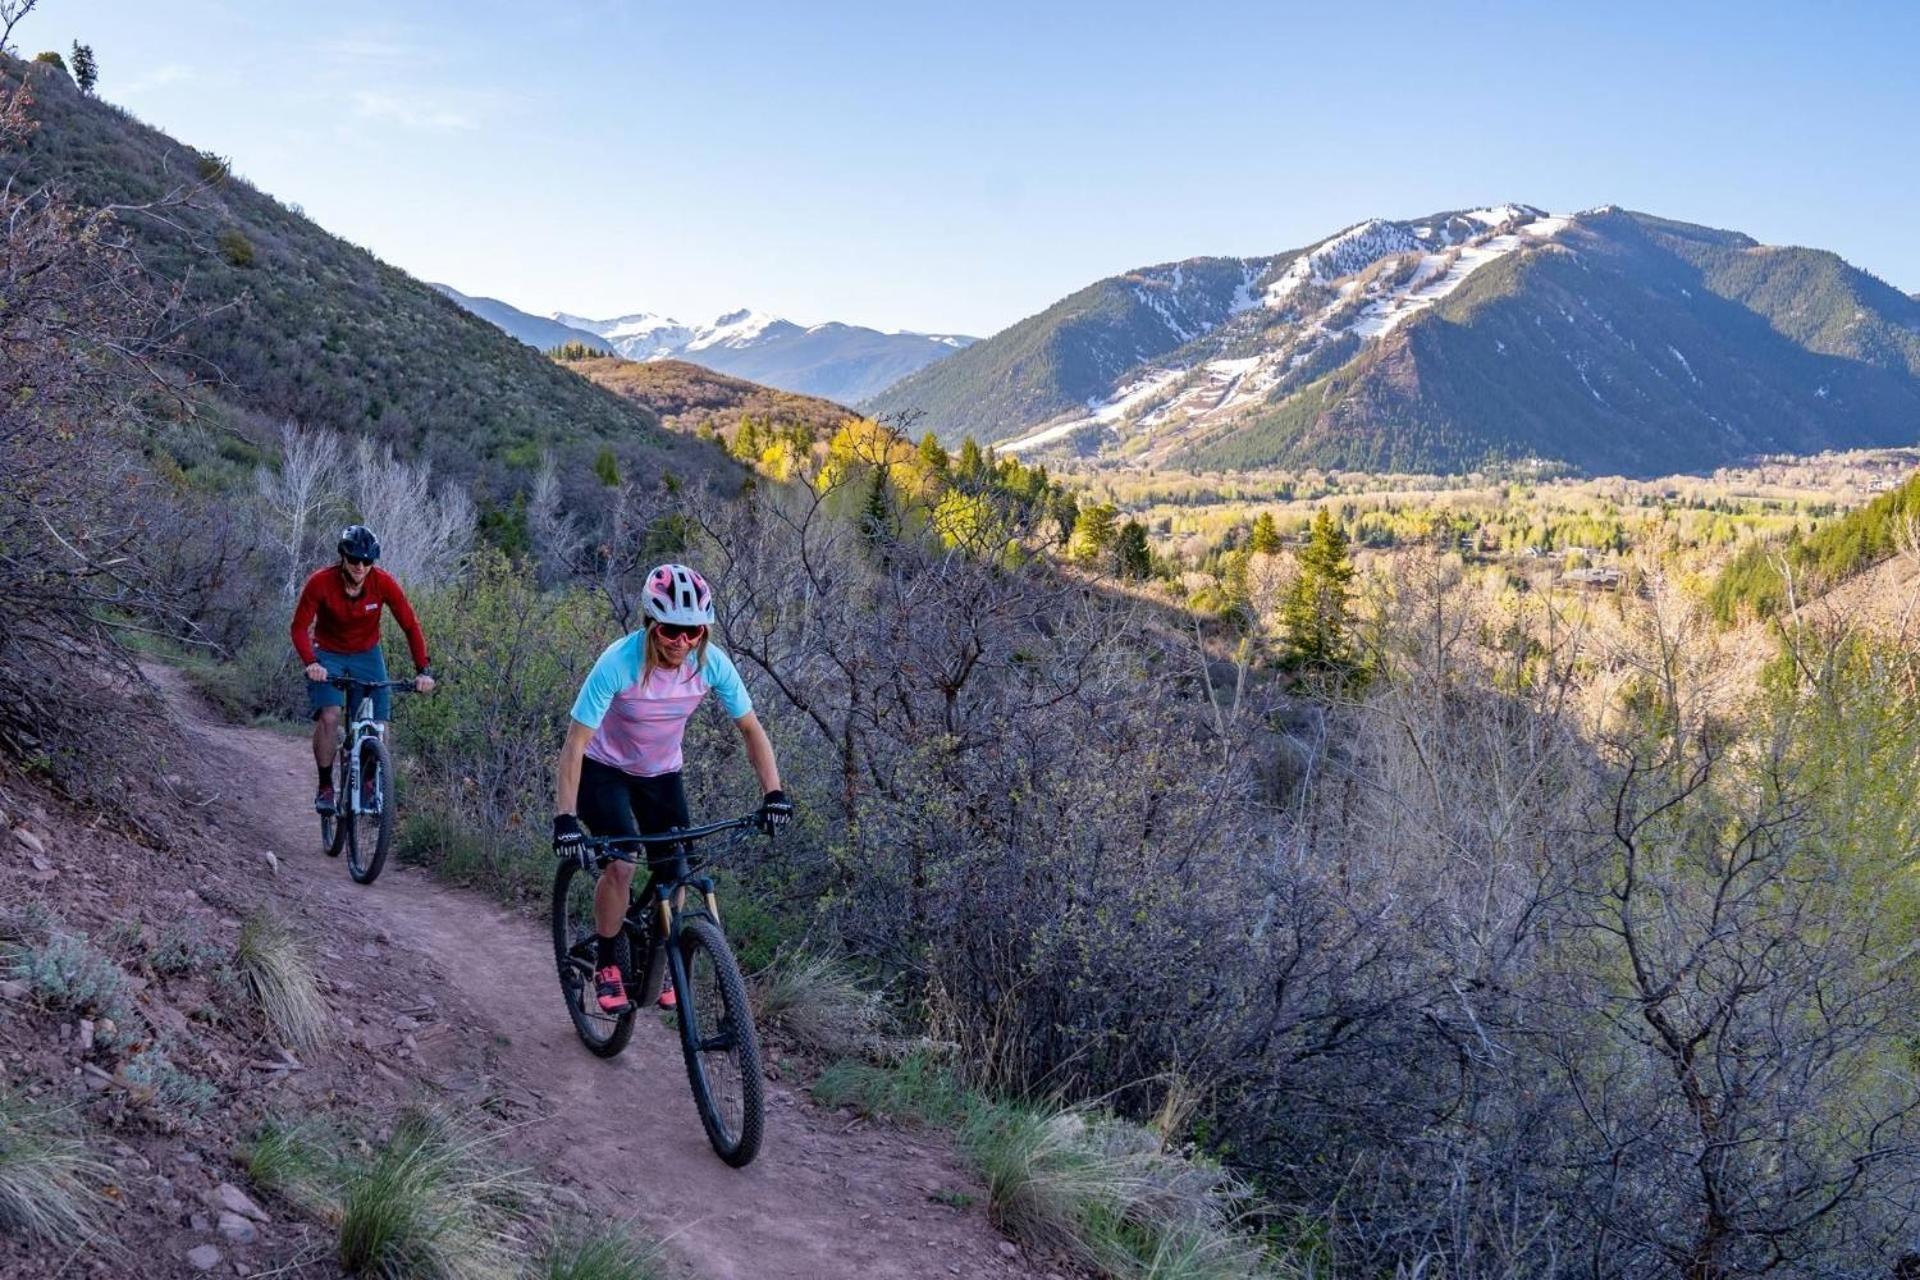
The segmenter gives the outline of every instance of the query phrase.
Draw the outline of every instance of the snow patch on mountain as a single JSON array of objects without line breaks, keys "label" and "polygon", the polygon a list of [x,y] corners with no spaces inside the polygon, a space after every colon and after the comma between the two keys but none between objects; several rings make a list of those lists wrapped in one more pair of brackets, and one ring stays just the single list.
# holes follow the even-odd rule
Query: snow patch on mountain
[{"label": "snow patch on mountain", "polygon": [[1355,274],[1385,257],[1418,249],[1423,243],[1406,225],[1371,219],[1337,235],[1294,260],[1266,290],[1265,306],[1276,309],[1307,283],[1325,284]]},{"label": "snow patch on mountain", "polygon": [[[1094,425],[1115,432],[1144,432],[1239,412],[1297,387],[1306,375],[1299,371],[1334,342],[1374,342],[1453,294],[1474,274],[1518,250],[1548,242],[1572,225],[1573,218],[1518,205],[1502,205],[1413,225],[1374,219],[1355,226],[1295,257],[1256,297],[1254,274],[1245,279],[1212,346],[1216,350],[1257,339],[1259,354],[1197,359],[1193,346],[1169,358],[1173,363],[1141,372],[1108,397],[1089,400],[1086,409],[1001,446],[1011,452],[1027,451]],[[1333,294],[1316,309],[1278,326],[1262,320],[1255,329],[1233,318],[1256,307],[1280,310],[1310,284]],[[1160,315],[1184,344],[1213,328],[1192,333],[1169,309],[1161,291],[1136,285],[1137,298]],[[1164,285],[1178,280],[1175,275],[1160,277]]]},{"label": "snow patch on mountain", "polygon": [[722,315],[710,326],[705,327],[690,341],[684,345],[683,350],[696,351],[717,347],[738,348],[749,345],[776,324],[788,323],[773,315],[748,309],[740,309]]}]

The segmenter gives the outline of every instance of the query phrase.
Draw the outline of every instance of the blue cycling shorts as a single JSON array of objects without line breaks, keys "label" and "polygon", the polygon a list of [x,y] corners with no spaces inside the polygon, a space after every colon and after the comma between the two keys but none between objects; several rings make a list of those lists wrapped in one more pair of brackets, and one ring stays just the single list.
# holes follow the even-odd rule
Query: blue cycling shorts
[{"label": "blue cycling shorts", "polygon": [[[384,681],[388,679],[382,650],[377,647],[360,653],[342,654],[316,648],[315,657],[331,676],[348,676],[365,681]],[[307,688],[311,716],[317,718],[324,708],[343,706],[345,696],[344,691],[328,683],[308,681]],[[390,692],[383,688],[374,692],[374,719],[383,722],[390,720]],[[347,714],[351,720],[352,709]]]}]

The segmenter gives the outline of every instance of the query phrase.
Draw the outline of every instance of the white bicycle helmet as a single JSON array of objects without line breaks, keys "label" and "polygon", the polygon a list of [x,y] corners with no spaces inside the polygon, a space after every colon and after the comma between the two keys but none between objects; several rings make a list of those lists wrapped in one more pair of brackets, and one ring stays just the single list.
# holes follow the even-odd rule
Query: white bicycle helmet
[{"label": "white bicycle helmet", "polygon": [[710,586],[701,575],[684,565],[668,563],[656,567],[648,574],[643,592],[643,612],[654,621],[688,626],[713,624],[715,617]]}]

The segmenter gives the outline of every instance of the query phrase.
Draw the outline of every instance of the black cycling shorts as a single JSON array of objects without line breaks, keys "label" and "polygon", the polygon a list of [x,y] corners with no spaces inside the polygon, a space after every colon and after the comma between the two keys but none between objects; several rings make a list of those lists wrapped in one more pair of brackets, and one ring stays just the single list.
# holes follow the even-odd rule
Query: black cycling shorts
[{"label": "black cycling shorts", "polygon": [[[651,776],[635,776],[588,757],[583,759],[578,801],[579,818],[594,836],[650,835],[692,825],[680,771]],[[672,844],[647,845],[650,866],[672,861]]]}]

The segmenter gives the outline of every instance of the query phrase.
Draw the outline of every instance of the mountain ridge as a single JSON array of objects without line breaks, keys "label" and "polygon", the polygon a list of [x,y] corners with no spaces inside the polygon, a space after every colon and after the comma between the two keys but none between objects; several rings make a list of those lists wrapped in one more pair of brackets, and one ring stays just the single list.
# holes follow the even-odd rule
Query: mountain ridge
[{"label": "mountain ridge", "polygon": [[792,393],[848,403],[857,402],[974,342],[969,336],[901,331],[890,333],[834,320],[808,326],[747,307],[724,312],[707,324],[689,325],[661,314],[641,311],[599,320],[559,310],[543,318],[494,299],[469,298],[448,286],[435,286],[470,310],[541,350],[577,340],[592,349],[631,360],[683,359],[714,371]]},{"label": "mountain ridge", "polygon": [[181,288],[186,309],[213,313],[180,335],[197,380],[213,384],[223,404],[267,423],[286,420],[373,436],[407,456],[427,456],[444,475],[482,479],[498,493],[514,488],[522,462],[540,449],[587,439],[616,445],[648,469],[706,470],[720,462],[718,455],[664,431],[652,414],[519,345],[436,290],[314,223],[298,210],[234,175],[226,158],[193,148],[105,101],[82,93],[57,68],[0,57],[0,76],[29,85],[36,128],[20,157],[19,181],[60,188],[81,207],[123,209],[117,220],[155,277]]},{"label": "mountain ridge", "polygon": [[1920,431],[1920,310],[1909,297],[1825,251],[1765,246],[1748,236],[1604,206],[1568,215],[1515,203],[1398,222],[1371,218],[1304,248],[1259,259],[1204,258],[1140,269],[1097,282],[861,405],[868,413],[924,412],[926,424],[949,441],[966,434],[1014,450],[1098,451],[1151,463],[1211,468],[1292,466],[1441,471],[1528,460],[1630,475],[1710,467],[1753,452],[1814,452],[1824,448],[1911,442]]}]

